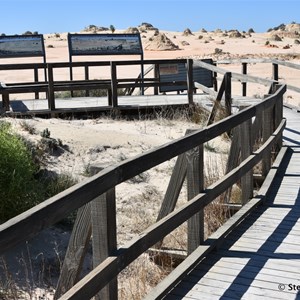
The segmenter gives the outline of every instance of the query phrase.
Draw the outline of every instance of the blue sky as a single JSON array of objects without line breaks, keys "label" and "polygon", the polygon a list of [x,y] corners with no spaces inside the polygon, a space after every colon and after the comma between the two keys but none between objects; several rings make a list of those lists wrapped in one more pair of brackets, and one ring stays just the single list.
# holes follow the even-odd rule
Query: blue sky
[{"label": "blue sky", "polygon": [[184,31],[187,27],[196,32],[202,28],[210,31],[219,28],[225,30],[235,29],[247,31],[251,27],[257,32],[263,32],[282,23],[300,22],[300,0],[265,0],[261,1],[255,0],[237,0],[233,1],[217,0],[206,1],[198,0],[153,0],[149,1],[137,0],[121,1],[109,0],[32,0],[0,0],[1,17],[0,22],[0,33],[11,34],[21,34],[28,30],[37,31],[42,34],[60,32],[76,32],[91,24],[108,27],[112,24],[119,29],[125,29],[131,26],[137,26],[145,21],[162,30]]}]

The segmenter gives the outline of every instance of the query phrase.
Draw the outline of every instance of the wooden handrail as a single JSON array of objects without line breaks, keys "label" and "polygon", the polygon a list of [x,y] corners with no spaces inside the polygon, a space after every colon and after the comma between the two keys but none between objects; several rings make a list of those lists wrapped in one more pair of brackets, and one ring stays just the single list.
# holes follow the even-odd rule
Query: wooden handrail
[{"label": "wooden handrail", "polygon": [[81,299],[85,297],[91,298],[93,296],[107,284],[120,272],[155,243],[171,232],[191,217],[210,203],[251,169],[261,160],[266,152],[270,151],[277,141],[284,129],[286,123],[283,119],[279,126],[269,139],[265,142],[261,148],[252,154],[236,168],[212,185],[207,188],[204,192],[199,194],[177,210],[151,226],[145,231],[139,234],[137,238],[133,240],[118,250],[115,256],[109,257],[105,260],[59,299],[61,300],[74,299]]},{"label": "wooden handrail", "polygon": [[149,151],[132,159],[129,159],[102,171],[85,181],[76,185],[36,206],[3,224],[0,225],[0,254],[6,251],[16,244],[33,236],[43,229],[48,227],[67,216],[74,210],[94,199],[116,185],[133,177],[157,165],[181,154],[226,132],[247,120],[255,116],[257,112],[265,109],[274,105],[278,97],[282,96],[286,89],[286,86],[283,86],[273,94],[257,105],[250,107],[240,112],[214,124],[171,142]]},{"label": "wooden handrail", "polygon": [[[269,85],[274,82],[277,82],[274,80],[266,79],[258,77],[231,72],[233,80],[243,82],[251,82],[265,85]],[[198,60],[197,60],[193,62],[195,63],[193,64],[198,65],[206,69],[222,74],[224,74],[228,72],[228,70],[214,66]]]},{"label": "wooden handrail", "polygon": [[[220,90],[217,98],[222,98],[222,93],[226,94],[227,104],[231,101],[230,89],[225,87],[230,85],[230,77],[243,82],[249,81],[274,86],[273,93],[260,102],[224,119],[157,148],[144,153],[134,158],[126,160],[107,168],[90,178],[49,199],[5,223],[0,225],[0,255],[4,253],[19,243],[29,239],[62,219],[75,210],[91,203],[100,196],[115,188],[115,186],[176,156],[184,155],[196,148],[203,149],[203,144],[226,132],[230,132],[236,127],[246,133],[249,127],[249,136],[244,138],[243,143],[251,148],[253,126],[262,126],[263,144],[255,153],[244,147],[241,151],[241,156],[243,160],[239,166],[233,166],[225,176],[210,186],[205,188],[200,184],[191,195],[189,202],[165,216],[124,246],[114,251],[108,252],[107,257],[91,272],[59,299],[76,299],[89,298],[95,295],[140,255],[162,239],[176,228],[196,214],[202,213],[204,208],[238,181],[242,181],[242,186],[250,185],[251,169],[258,163],[263,160],[263,167],[267,174],[270,168],[271,149],[281,145],[282,133],[286,123],[282,118],[282,99],[287,87],[286,85],[273,85],[276,81],[259,78],[243,74],[229,73],[220,68],[202,62],[182,60],[190,66],[187,67],[191,73],[192,63],[197,64],[212,71],[226,74],[223,85]],[[66,88],[92,88],[101,81],[93,80],[84,80],[71,82],[63,81],[55,81],[53,77],[53,69],[58,68],[70,67],[70,63],[52,63],[47,65],[48,71],[48,93],[50,110],[55,110],[54,91]],[[100,82],[112,92],[112,106],[117,107],[117,89],[122,86],[130,87],[130,79],[125,79],[119,82],[117,78],[117,65],[140,64],[140,60],[125,62],[80,62],[72,63],[72,66],[111,65],[111,80]],[[137,82],[135,78],[133,84],[140,87],[149,85],[158,86],[159,82],[152,82],[152,78],[147,82]],[[252,190],[246,189],[243,193],[243,204],[247,203],[252,194]],[[189,90],[190,103],[192,103],[192,91],[193,81],[191,75],[187,79]],[[150,60],[143,63],[170,63],[176,60],[156,61]],[[253,117],[263,119],[265,123],[256,122],[252,125]],[[199,240],[191,248],[191,252],[198,244],[203,242],[203,233]],[[196,168],[200,166],[194,166],[190,163],[189,168]],[[190,176],[188,180],[194,180]],[[230,113],[228,104],[228,115]]]},{"label": "wooden handrail", "polygon": [[[278,90],[260,103],[249,107],[238,113],[205,128],[194,132],[186,136],[149,151],[134,158],[126,160],[114,166],[109,167],[84,182],[80,183],[57,195],[16,217],[0,225],[0,255],[19,243],[32,237],[42,230],[50,226],[63,218],[76,209],[88,203],[117,185],[157,165],[196,147],[253,118],[261,112],[274,107],[286,91],[286,86],[279,86]],[[222,178],[189,201],[179,209],[160,220],[126,245],[120,248],[111,256],[106,259],[97,267],[63,296],[61,299],[80,299],[93,296],[122,270],[147,249],[162,239],[169,233],[196,213],[201,210],[229,187],[242,177],[262,159],[280,139],[286,122],[282,120],[279,125],[259,150],[251,154],[237,167],[232,170]]]}]

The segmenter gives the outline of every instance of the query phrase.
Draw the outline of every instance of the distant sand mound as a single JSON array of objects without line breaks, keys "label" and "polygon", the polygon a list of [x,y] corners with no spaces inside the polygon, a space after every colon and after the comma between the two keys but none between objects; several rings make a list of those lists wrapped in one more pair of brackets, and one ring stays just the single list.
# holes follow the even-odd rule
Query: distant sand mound
[{"label": "distant sand mound", "polygon": [[282,40],[277,34],[273,34],[271,37],[271,40],[276,41],[282,41]]},{"label": "distant sand mound", "polygon": [[179,47],[172,42],[166,35],[162,33],[158,33],[157,35],[150,37],[145,46],[145,50],[158,51],[177,50],[179,50]]},{"label": "distant sand mound", "polygon": [[183,33],[183,36],[188,36],[193,35],[192,31],[188,28],[186,28]]},{"label": "distant sand mound", "polygon": [[139,33],[139,29],[136,27],[128,27],[130,28],[126,29],[124,33],[128,33],[135,34]]},{"label": "distant sand mound", "polygon": [[229,37],[230,38],[242,38],[243,37],[241,33],[237,30],[234,30],[230,32]]},{"label": "distant sand mound", "polygon": [[281,25],[274,28],[272,29],[274,30],[270,31],[271,35],[277,34],[278,35],[282,38],[285,37],[292,38],[296,38],[300,37],[300,24],[296,23],[291,23],[293,24],[286,24],[288,25],[281,24]]},{"label": "distant sand mound", "polygon": [[153,25],[149,23],[143,22],[142,24],[138,26],[138,27],[141,33],[142,32],[147,32],[149,30],[155,30],[155,31],[159,29],[153,26]]},{"label": "distant sand mound", "polygon": [[94,33],[100,31],[109,31],[109,28],[107,27],[98,26],[94,25],[90,25],[86,27],[81,31],[85,32]]},{"label": "distant sand mound", "polygon": [[292,32],[299,32],[300,34],[300,24],[294,23],[293,24],[289,24],[285,26],[285,31]]}]

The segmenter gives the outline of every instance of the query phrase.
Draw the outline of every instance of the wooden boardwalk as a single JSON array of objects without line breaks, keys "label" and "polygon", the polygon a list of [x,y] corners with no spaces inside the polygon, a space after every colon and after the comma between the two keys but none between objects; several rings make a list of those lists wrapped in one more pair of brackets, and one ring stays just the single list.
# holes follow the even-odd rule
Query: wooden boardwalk
[{"label": "wooden boardwalk", "polygon": [[[189,105],[187,94],[168,94],[166,95],[153,95],[131,96],[123,96],[119,97],[118,108],[122,110],[147,108],[160,107],[168,107],[185,105]],[[98,111],[106,111],[112,109],[112,107],[108,106],[108,101],[107,97],[73,97],[75,98],[56,99],[56,111],[59,112]],[[47,113],[48,107],[48,99],[28,99],[26,100],[14,100],[10,101],[10,110],[7,114],[43,114]],[[194,102],[205,107],[210,110],[213,104],[210,96],[206,94],[194,94]],[[233,100],[233,112],[235,107],[244,106],[255,104],[255,100],[240,96],[236,96]],[[0,107],[2,104],[0,100]]]},{"label": "wooden boardwalk", "polygon": [[285,156],[279,172],[275,178],[272,188],[265,205],[259,207],[252,213],[234,230],[227,236],[225,241],[218,250],[209,255],[196,266],[166,297],[166,299],[270,299],[300,299],[300,114],[289,109],[284,109],[284,115],[287,119],[287,125],[284,134],[284,142],[290,148]]}]

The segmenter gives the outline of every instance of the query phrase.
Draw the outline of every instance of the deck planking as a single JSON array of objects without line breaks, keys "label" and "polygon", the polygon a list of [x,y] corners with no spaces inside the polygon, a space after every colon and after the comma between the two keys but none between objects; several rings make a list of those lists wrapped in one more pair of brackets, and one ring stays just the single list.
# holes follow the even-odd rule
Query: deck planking
[{"label": "deck planking", "polygon": [[[187,105],[189,104],[187,94],[168,94],[164,95],[147,95],[125,96],[118,96],[118,108],[123,109],[133,109],[159,107],[170,107],[174,106]],[[55,106],[56,110],[83,111],[105,111],[113,108],[108,105],[108,101],[107,97],[74,97],[72,98],[59,98],[55,99]],[[10,109],[9,113],[40,113],[47,112],[48,108],[48,99],[26,99],[22,100],[10,100]],[[213,102],[211,96],[206,94],[194,94],[193,97],[195,103],[203,106],[210,110],[213,105]],[[260,101],[246,97],[234,97],[233,102],[233,111],[238,111],[238,107],[242,106],[242,107],[251,105]]]},{"label": "deck planking", "polygon": [[[283,165],[273,183],[271,192],[264,206],[260,206],[252,213],[233,231],[227,237],[218,250],[210,254],[201,262],[164,298],[167,299],[240,299],[300,299],[300,292],[296,289],[290,289],[289,284],[300,285],[300,113],[284,108],[284,115],[287,119],[287,124],[283,139],[285,144],[291,148],[284,159]],[[285,290],[280,290],[279,285],[283,286]]]}]

